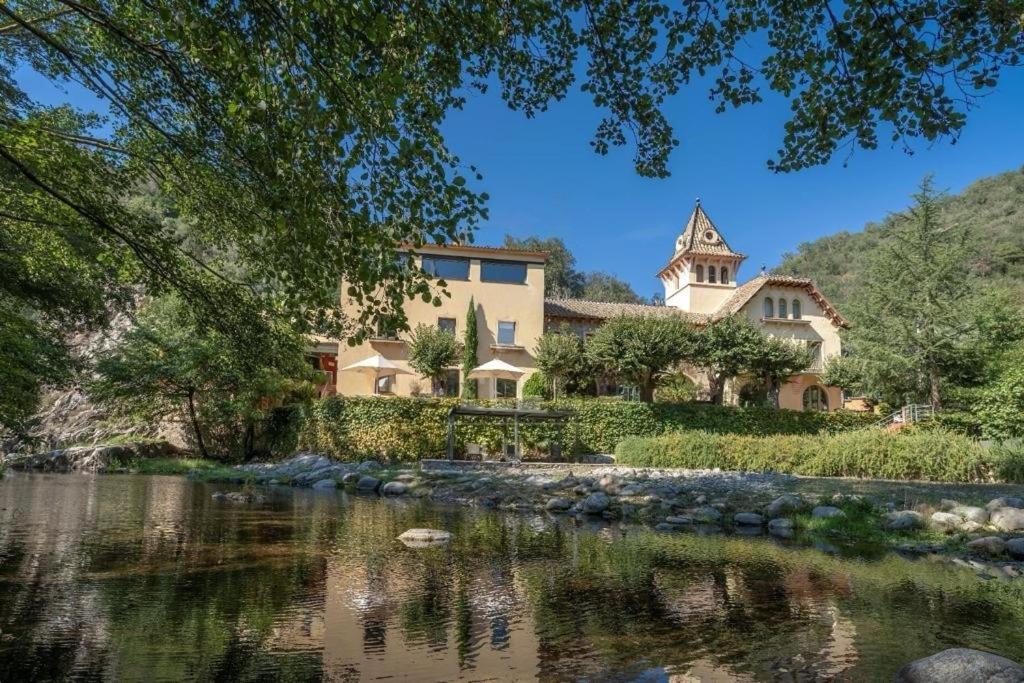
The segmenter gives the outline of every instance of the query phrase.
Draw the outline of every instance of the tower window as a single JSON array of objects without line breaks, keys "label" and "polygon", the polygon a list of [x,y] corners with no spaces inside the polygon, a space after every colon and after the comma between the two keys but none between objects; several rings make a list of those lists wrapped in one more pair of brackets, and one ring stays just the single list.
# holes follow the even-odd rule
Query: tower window
[{"label": "tower window", "polygon": [[801,319],[801,309],[800,302],[797,298],[792,301],[792,307],[791,307],[793,319]]},{"label": "tower window", "polygon": [[723,284],[729,284],[729,273],[728,268],[722,267],[720,270],[720,282]]},{"label": "tower window", "polygon": [[702,265],[697,265],[695,269],[696,277],[696,282],[704,282],[704,269]]},{"label": "tower window", "polygon": [[708,266],[708,283],[716,283],[716,270],[715,266]]},{"label": "tower window", "polygon": [[771,297],[767,297],[764,299],[763,310],[763,318],[774,318],[774,303]]},{"label": "tower window", "polygon": [[780,299],[778,303],[778,318],[787,318],[787,303],[785,299]]}]

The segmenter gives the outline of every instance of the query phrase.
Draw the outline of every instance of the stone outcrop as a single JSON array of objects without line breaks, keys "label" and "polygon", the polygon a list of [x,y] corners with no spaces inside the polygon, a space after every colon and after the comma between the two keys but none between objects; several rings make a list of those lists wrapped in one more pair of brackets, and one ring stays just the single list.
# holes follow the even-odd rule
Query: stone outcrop
[{"label": "stone outcrop", "polygon": [[173,457],[181,455],[181,451],[171,444],[161,441],[141,442],[102,446],[86,446],[58,449],[42,453],[20,454],[7,455],[4,463],[12,469],[54,472],[76,472],[101,473],[113,468],[128,466],[134,460],[159,457]]},{"label": "stone outcrop", "polygon": [[895,683],[1024,683],[1024,667],[1009,659],[989,653],[966,648],[952,648],[907,664],[896,674]]}]

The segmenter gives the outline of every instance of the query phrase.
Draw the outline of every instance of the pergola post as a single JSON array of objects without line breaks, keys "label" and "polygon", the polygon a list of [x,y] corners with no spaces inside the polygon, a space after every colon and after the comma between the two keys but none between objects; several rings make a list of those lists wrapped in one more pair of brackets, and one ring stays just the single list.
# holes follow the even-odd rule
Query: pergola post
[{"label": "pergola post", "polygon": [[453,461],[454,457],[455,435],[455,414],[453,408],[448,415],[447,453],[447,457],[449,461]]}]

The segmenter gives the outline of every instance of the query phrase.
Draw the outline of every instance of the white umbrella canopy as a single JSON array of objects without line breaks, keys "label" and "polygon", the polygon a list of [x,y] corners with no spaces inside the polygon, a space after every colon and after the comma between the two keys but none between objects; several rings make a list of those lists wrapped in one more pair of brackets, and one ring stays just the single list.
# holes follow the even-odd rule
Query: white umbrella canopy
[{"label": "white umbrella canopy", "polygon": [[342,368],[341,371],[360,371],[380,376],[391,374],[411,374],[410,372],[401,368],[389,360],[383,357],[379,354],[372,356]]},{"label": "white umbrella canopy", "polygon": [[468,377],[474,379],[490,378],[518,380],[521,376],[525,374],[525,371],[502,360],[498,359],[494,359],[472,369],[468,374]]}]

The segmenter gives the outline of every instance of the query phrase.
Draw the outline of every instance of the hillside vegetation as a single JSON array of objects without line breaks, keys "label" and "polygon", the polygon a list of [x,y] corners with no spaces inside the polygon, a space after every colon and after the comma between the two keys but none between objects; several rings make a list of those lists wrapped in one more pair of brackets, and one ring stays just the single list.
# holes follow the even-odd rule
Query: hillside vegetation
[{"label": "hillside vegetation", "polygon": [[[970,272],[1019,293],[1024,293],[1024,166],[1020,169],[978,180],[958,195],[945,196],[941,201],[941,220],[948,225],[956,225],[968,229],[972,246]],[[860,232],[845,231],[800,244],[796,252],[787,254],[774,272],[812,278],[829,298],[841,309],[856,296],[857,290],[864,282],[869,254],[890,237],[900,214],[893,214],[878,223],[870,223]]]}]

